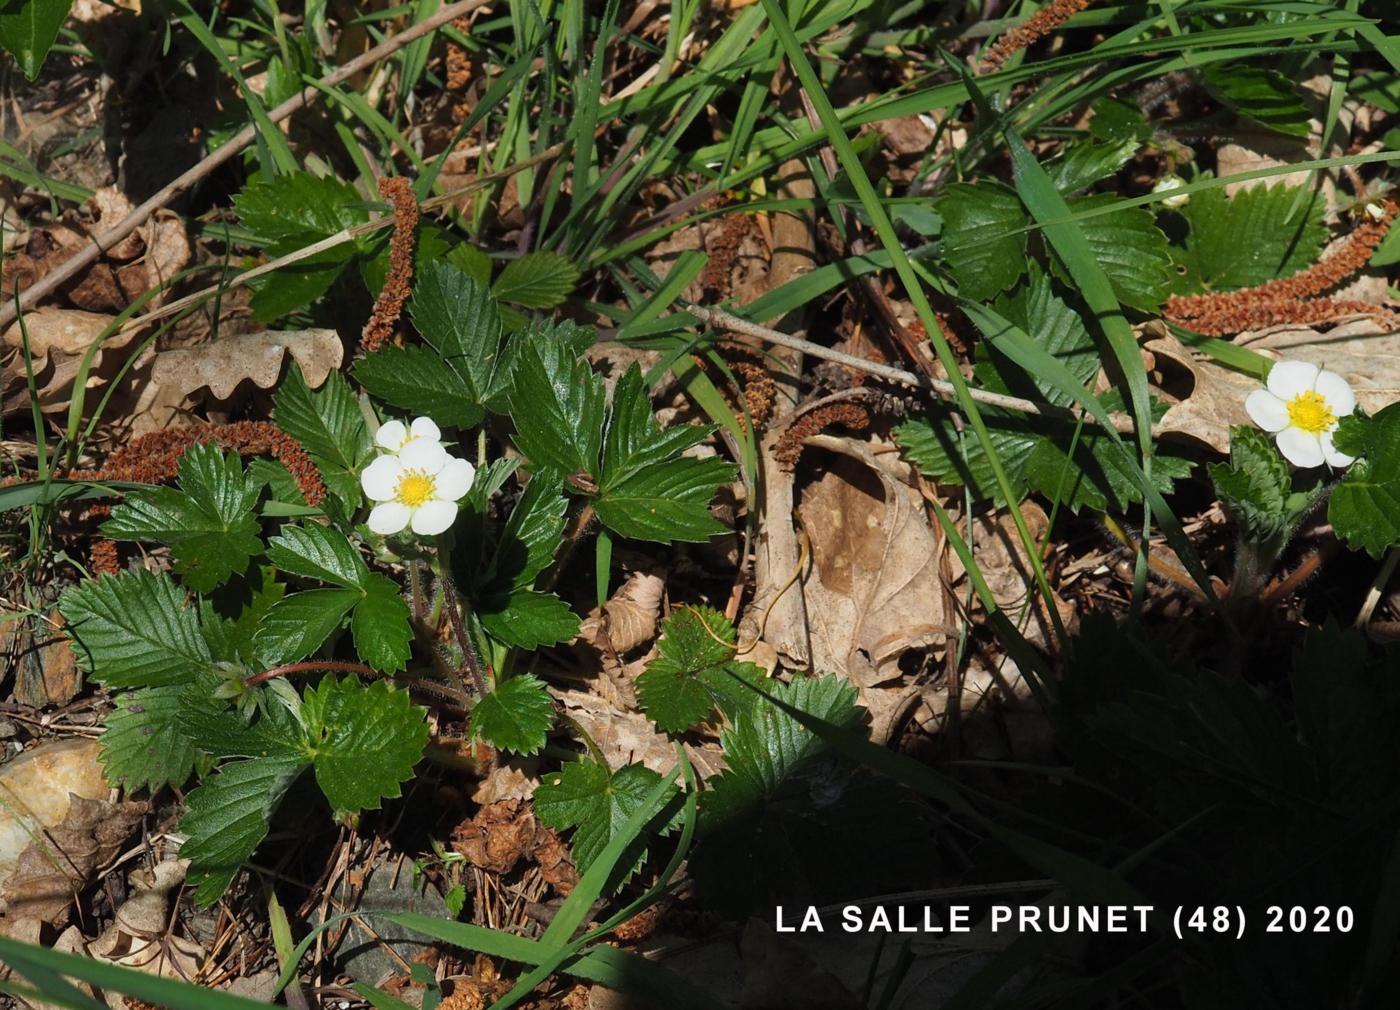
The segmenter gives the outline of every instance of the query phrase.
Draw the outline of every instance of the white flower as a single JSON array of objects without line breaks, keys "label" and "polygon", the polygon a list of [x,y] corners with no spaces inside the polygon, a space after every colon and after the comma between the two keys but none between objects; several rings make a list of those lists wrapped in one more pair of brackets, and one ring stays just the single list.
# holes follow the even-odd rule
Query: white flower
[{"label": "white flower", "polygon": [[[1162,193],[1185,187],[1185,182],[1177,176],[1169,175],[1158,181],[1153,188],[1153,193]],[[1187,204],[1190,199],[1190,193],[1184,193],[1167,197],[1160,201],[1164,207],[1173,209]]]},{"label": "white flower", "polygon": [[440,428],[429,418],[422,417],[412,420],[411,427],[398,420],[387,421],[380,427],[375,437],[376,444],[383,450],[392,453],[397,453],[412,439],[421,437],[440,444],[441,436]]},{"label": "white flower", "polygon": [[366,496],[377,503],[366,521],[373,532],[383,535],[395,534],[409,527],[418,536],[431,536],[444,532],[452,525],[457,513],[457,502],[472,486],[475,470],[471,463],[448,454],[439,441],[440,430],[429,418],[417,418],[409,428],[399,421],[389,421],[378,430],[376,441],[386,452],[368,465],[361,473],[361,484]]},{"label": "white flower", "polygon": [[1303,361],[1281,361],[1274,364],[1267,377],[1267,388],[1254,391],[1246,398],[1245,407],[1251,418],[1264,430],[1275,434],[1278,448],[1287,460],[1300,467],[1316,467],[1326,462],[1329,466],[1344,467],[1353,462],[1355,458],[1335,449],[1332,437],[1341,417],[1351,414],[1356,407],[1356,398],[1348,382],[1338,374]]}]

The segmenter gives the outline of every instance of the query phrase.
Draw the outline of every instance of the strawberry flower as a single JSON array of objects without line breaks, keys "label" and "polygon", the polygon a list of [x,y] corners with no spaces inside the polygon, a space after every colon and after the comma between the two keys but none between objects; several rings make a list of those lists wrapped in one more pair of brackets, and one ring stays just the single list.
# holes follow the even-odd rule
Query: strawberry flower
[{"label": "strawberry flower", "polygon": [[361,485],[366,496],[376,503],[367,520],[370,530],[381,535],[393,535],[408,528],[418,536],[432,536],[444,532],[453,524],[458,508],[457,503],[472,486],[476,470],[469,461],[451,456],[441,445],[439,427],[429,418],[416,418],[409,427],[395,419],[381,426],[375,440],[383,453],[361,472]]},{"label": "strawberry flower", "polygon": [[1279,450],[1288,461],[1299,467],[1316,467],[1325,463],[1334,467],[1345,467],[1354,461],[1354,457],[1338,451],[1333,444],[1333,436],[1341,417],[1351,414],[1356,406],[1356,398],[1348,382],[1338,374],[1303,361],[1281,361],[1274,364],[1268,375],[1265,389],[1255,390],[1246,398],[1245,407],[1252,420],[1266,431],[1274,434]]}]

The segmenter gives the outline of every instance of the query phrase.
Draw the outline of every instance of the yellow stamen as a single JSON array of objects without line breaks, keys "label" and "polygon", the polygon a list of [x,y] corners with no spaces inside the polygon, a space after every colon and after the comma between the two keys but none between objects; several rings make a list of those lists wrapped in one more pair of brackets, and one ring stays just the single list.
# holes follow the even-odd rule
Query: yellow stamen
[{"label": "yellow stamen", "polygon": [[420,471],[408,471],[402,476],[397,490],[396,499],[402,503],[412,508],[416,508],[422,505],[433,497],[435,490],[435,481],[433,477]]},{"label": "yellow stamen", "polygon": [[1315,391],[1306,391],[1297,395],[1287,406],[1288,415],[1292,426],[1312,434],[1322,434],[1330,429],[1336,421],[1336,416],[1323,396]]}]

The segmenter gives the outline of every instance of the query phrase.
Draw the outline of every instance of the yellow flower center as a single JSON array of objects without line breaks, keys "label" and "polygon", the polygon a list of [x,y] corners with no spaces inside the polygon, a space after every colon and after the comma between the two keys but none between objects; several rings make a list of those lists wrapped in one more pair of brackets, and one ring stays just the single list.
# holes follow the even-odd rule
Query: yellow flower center
[{"label": "yellow flower center", "polygon": [[417,508],[431,499],[435,491],[435,481],[433,477],[420,471],[408,471],[402,476],[397,490],[396,499],[402,503],[412,508]]},{"label": "yellow flower center", "polygon": [[1336,421],[1334,413],[1323,396],[1315,391],[1306,391],[1297,395],[1287,406],[1288,415],[1292,426],[1312,434],[1321,434],[1329,430]]}]

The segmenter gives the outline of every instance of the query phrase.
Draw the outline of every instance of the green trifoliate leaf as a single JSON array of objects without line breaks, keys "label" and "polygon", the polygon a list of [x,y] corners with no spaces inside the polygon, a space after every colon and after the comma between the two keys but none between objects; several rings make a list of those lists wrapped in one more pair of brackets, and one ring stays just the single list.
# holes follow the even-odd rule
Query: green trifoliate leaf
[{"label": "green trifoliate leaf", "polygon": [[284,757],[239,761],[225,764],[187,795],[187,812],[179,827],[187,837],[180,854],[191,861],[189,879],[195,890],[195,901],[202,906],[212,905],[226,890],[236,874],[268,833],[270,818],[293,782],[309,764],[309,757]]},{"label": "green trifoliate leaf", "polygon": [[408,693],[381,680],[364,685],[351,676],[340,681],[328,676],[316,687],[307,690],[302,709],[307,744],[317,782],[338,815],[368,809],[378,809],[384,799],[400,796],[400,784],[409,779],[427,744],[428,732],[424,709],[411,703]]},{"label": "green trifoliate leaf", "polygon": [[[369,219],[359,194],[352,185],[330,177],[316,177],[302,172],[254,182],[233,199],[241,223],[265,244],[268,256],[275,258],[300,249]],[[360,249],[355,242],[345,242],[262,279],[254,285],[253,310],[258,319],[270,320],[304,306],[323,295]]]},{"label": "green trifoliate leaf", "polygon": [[1178,292],[1224,291],[1253,286],[1300,271],[1316,261],[1328,236],[1323,218],[1327,202],[1319,195],[1281,184],[1258,185],[1227,196],[1224,189],[1213,189],[1194,194],[1189,204],[1180,210],[1191,226],[1183,247],[1171,247],[1181,275],[1175,286]]},{"label": "green trifoliate leaf", "polygon": [[[560,831],[576,829],[571,841],[571,852],[577,869],[583,873],[620,831],[661,779],[659,774],[636,762],[612,772],[593,759],[566,762],[558,772],[545,776],[534,794],[535,811],[541,823]],[[644,860],[650,833],[642,832],[618,861],[618,866],[630,873]],[[651,812],[659,816],[679,793],[673,789]],[[663,834],[671,829],[668,823],[659,829]]]},{"label": "green trifoliate leaf", "polygon": [[102,758],[107,782],[131,793],[144,787],[153,791],[167,785],[178,788],[188,780],[201,751],[180,728],[179,721],[186,687],[182,685],[166,685],[122,693],[117,700],[117,708],[107,719],[105,730],[101,738]]},{"label": "green trifoliate leaf", "polygon": [[522,674],[502,682],[477,702],[471,713],[470,728],[473,738],[478,737],[498,748],[520,754],[533,754],[544,746],[546,733],[553,722],[553,702],[543,682],[532,674]]},{"label": "green trifoliate leaf", "polygon": [[975,300],[986,300],[1007,289],[1021,277],[1026,268],[1026,229],[1029,223],[1021,201],[1014,191],[999,183],[989,182],[974,184],[959,183],[949,186],[933,205],[944,221],[939,250],[940,256],[958,283],[960,295]]},{"label": "green trifoliate leaf", "polygon": [[187,683],[215,666],[208,645],[200,630],[197,610],[187,604],[184,592],[167,576],[140,571],[111,576],[105,575],[66,590],[59,603],[69,633],[76,639],[78,663],[98,682],[111,688],[163,686]]},{"label": "green trifoliate leaf", "polygon": [[267,556],[279,569],[303,578],[332,583],[337,589],[320,589],[289,595],[272,606],[260,624],[254,640],[259,657],[269,663],[287,663],[303,658],[322,644],[349,611],[356,650],[375,669],[390,673],[405,666],[412,635],[409,610],[391,579],[370,571],[356,549],[338,530],[313,524],[301,527],[285,526],[280,535],[269,540]]},{"label": "green trifoliate leaf", "polygon": [[563,303],[580,277],[578,267],[568,258],[554,252],[542,251],[524,255],[508,263],[492,286],[492,292],[499,301],[529,309],[551,309]]},{"label": "green trifoliate leaf", "polygon": [[355,395],[340,372],[331,371],[321,389],[313,391],[308,387],[298,366],[294,364],[275,395],[272,419],[286,433],[296,439],[311,457],[330,493],[342,502],[350,513],[363,501],[359,485],[359,471],[369,458],[372,447],[367,427]]},{"label": "green trifoliate leaf", "polygon": [[762,669],[753,664],[735,660],[735,630],[722,614],[710,607],[678,609],[664,624],[657,655],[638,678],[635,689],[641,706],[663,732],[681,733],[711,718],[717,706],[733,719],[739,710],[750,705],[757,696],[735,682],[734,676],[756,683],[762,680]]},{"label": "green trifoliate leaf", "polygon": [[1344,480],[1333,490],[1329,504],[1328,517],[1338,535],[1350,546],[1363,549],[1378,559],[1388,549],[1400,543],[1400,402],[1388,406],[1369,419],[1343,419],[1334,443],[1340,450],[1359,457],[1348,471]]},{"label": "green trifoliate leaf", "polygon": [[[1156,310],[1168,295],[1175,279],[1167,238],[1157,226],[1153,213],[1142,208],[1125,207],[1093,216],[1075,220],[1094,256],[1107,275],[1117,298],[1126,305],[1146,311]],[[1077,214],[1111,205],[1117,201],[1116,197],[1104,194],[1069,200],[1072,211]],[[1057,275],[1068,282],[1070,273],[1053,253],[1050,261]]]},{"label": "green trifoliate leaf", "polygon": [[653,541],[702,541],[726,528],[709,514],[708,505],[720,487],[734,479],[735,469],[717,458],[700,459],[680,455],[686,449],[699,443],[713,431],[712,427],[685,425],[662,430],[656,421],[639,366],[633,364],[616,385],[602,449],[602,471],[594,504],[600,521],[622,536]]},{"label": "green trifoliate leaf", "polygon": [[[907,876],[912,855],[901,865],[900,854],[920,852],[925,822],[919,810],[888,781],[863,774],[774,704],[760,698],[720,734],[729,770],[710,779],[700,805],[700,839],[690,865],[697,884],[715,906],[736,914],[798,896],[816,901],[872,891]],[[835,727],[856,731],[862,718],[854,686],[839,677],[795,679],[790,685],[769,684],[767,693]],[[882,861],[868,859],[871,837],[882,838]]]},{"label": "green trifoliate leaf", "polygon": [[104,534],[115,539],[155,541],[171,547],[176,570],[193,590],[209,591],[245,569],[250,559],[262,550],[253,509],[259,493],[258,485],[248,479],[236,454],[225,455],[215,444],[193,445],[179,460],[177,486],[136,491],[112,510],[112,516],[103,526]]},{"label": "green trifoliate leaf", "polygon": [[1277,450],[1271,437],[1253,428],[1239,426],[1230,428],[1230,459],[1228,463],[1210,465],[1209,472],[1219,498],[1246,538],[1253,541],[1265,540],[1282,534],[1290,525],[1291,513],[1289,506],[1291,482],[1288,466]]}]

